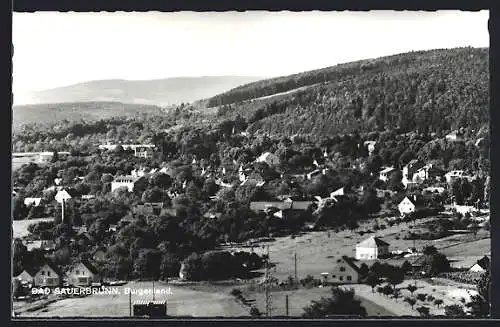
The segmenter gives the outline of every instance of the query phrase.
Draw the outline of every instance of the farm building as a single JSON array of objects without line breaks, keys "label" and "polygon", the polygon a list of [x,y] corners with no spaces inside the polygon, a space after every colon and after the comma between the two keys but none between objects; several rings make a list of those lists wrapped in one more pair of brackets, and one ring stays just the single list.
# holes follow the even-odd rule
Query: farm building
[{"label": "farm building", "polygon": [[490,260],[488,256],[484,256],[476,262],[469,270],[471,272],[475,272],[482,273],[488,271],[490,267]]},{"label": "farm building", "polygon": [[346,256],[342,256],[342,258],[336,260],[336,262],[331,274],[332,280],[335,283],[347,284],[352,283],[359,283],[360,278],[362,277],[359,269],[356,265],[352,259]]},{"label": "farm building", "polygon": [[126,175],[128,176],[118,176],[112,181],[111,186],[111,190],[112,192],[121,187],[123,187],[127,188],[128,192],[133,192],[136,187],[141,183],[146,182],[144,178],[142,177],[137,177]]},{"label": "farm building", "polygon": [[41,287],[55,287],[60,285],[61,281],[62,273],[55,267],[50,264],[46,264],[42,266],[36,274],[34,280],[34,285]]},{"label": "farm building", "polygon": [[381,239],[373,236],[361,242],[356,245],[356,260],[375,260],[381,257],[389,254],[389,244]]},{"label": "farm building", "polygon": [[100,277],[97,270],[90,262],[86,261],[81,261],[75,265],[68,271],[67,275],[68,283],[75,286],[90,286],[92,283],[100,281]]},{"label": "farm building", "polygon": [[256,159],[256,162],[261,162],[265,163],[270,166],[280,165],[279,164],[280,162],[279,157],[269,152],[265,152],[267,153],[264,153]]}]

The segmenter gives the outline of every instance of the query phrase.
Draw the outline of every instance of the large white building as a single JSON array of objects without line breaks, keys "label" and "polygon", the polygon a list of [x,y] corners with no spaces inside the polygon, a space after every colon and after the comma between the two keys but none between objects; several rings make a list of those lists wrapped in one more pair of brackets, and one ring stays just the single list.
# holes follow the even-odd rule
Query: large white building
[{"label": "large white building", "polygon": [[111,186],[111,190],[112,192],[121,187],[126,187],[129,192],[133,192],[138,182],[144,179],[143,177],[135,176],[118,176],[112,181]]},{"label": "large white building", "polygon": [[356,260],[375,260],[381,257],[389,254],[389,244],[381,239],[377,237],[372,236],[356,245]]}]

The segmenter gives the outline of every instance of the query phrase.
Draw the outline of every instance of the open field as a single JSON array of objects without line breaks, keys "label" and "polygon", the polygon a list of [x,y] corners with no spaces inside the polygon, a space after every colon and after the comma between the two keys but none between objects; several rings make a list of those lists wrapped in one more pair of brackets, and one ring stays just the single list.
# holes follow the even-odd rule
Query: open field
[{"label": "open field", "polygon": [[19,220],[14,220],[12,224],[13,230],[13,238],[21,238],[29,235],[30,233],[28,230],[28,226],[39,222],[46,221],[53,221],[54,218],[37,218],[39,219]]},{"label": "open field", "polygon": [[[166,293],[170,287],[171,294],[166,294],[156,295],[154,299],[158,300],[167,299],[167,315],[172,316],[213,317],[249,316],[248,309],[235,301],[233,297],[227,292],[216,292],[212,293],[192,290],[186,287],[161,284],[155,284],[155,290],[162,290]],[[118,287],[120,295],[92,295],[81,298],[71,298],[65,299],[49,304],[43,309],[31,312],[26,312],[20,315],[20,317],[129,317],[129,295],[125,294],[124,289],[129,288],[136,290],[151,290],[152,286],[150,282],[131,282],[125,285]],[[145,295],[133,294],[131,298],[132,302],[140,300],[152,300],[152,294]]]},{"label": "open field", "polygon": [[[276,278],[283,280],[294,273],[294,253],[297,252],[297,273],[300,279],[309,274],[319,279],[322,272],[329,272],[336,258],[343,255],[355,257],[355,244],[373,235],[381,238],[390,244],[390,251],[398,249],[405,250],[415,245],[419,250],[426,245],[434,245],[458,265],[465,260],[470,262],[479,259],[482,255],[490,253],[490,241],[489,232],[480,231],[476,237],[470,234],[455,235],[433,241],[413,240],[403,240],[402,237],[414,223],[404,223],[361,236],[356,231],[369,229],[374,222],[367,222],[354,231],[341,231],[336,233],[332,231],[316,231],[297,236],[293,239],[289,237],[281,237],[272,242],[266,243],[269,247],[269,255],[272,262],[276,264],[272,272]],[[252,248],[258,254],[266,254],[266,245]],[[419,225],[436,218],[426,218],[420,220],[411,230],[419,229]],[[402,264],[406,259],[386,260],[393,264]],[[235,249],[248,251],[248,248],[235,248]],[[379,224],[383,224],[383,220],[379,220]]]}]

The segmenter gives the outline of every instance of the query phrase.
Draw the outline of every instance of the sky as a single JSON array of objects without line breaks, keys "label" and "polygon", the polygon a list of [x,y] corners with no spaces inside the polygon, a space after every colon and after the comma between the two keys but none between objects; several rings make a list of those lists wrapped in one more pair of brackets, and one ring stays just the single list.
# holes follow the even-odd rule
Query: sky
[{"label": "sky", "polygon": [[186,12],[166,13],[156,12],[74,13],[53,12],[13,13],[13,92],[20,93],[48,89],[86,81],[108,79],[144,80],[186,76],[212,76],[229,75],[270,77],[281,76],[335,65],[341,63],[417,50],[466,46],[489,47],[488,11],[473,12],[451,11],[426,12],[382,11],[356,12],[276,12],[255,11],[251,12]]}]

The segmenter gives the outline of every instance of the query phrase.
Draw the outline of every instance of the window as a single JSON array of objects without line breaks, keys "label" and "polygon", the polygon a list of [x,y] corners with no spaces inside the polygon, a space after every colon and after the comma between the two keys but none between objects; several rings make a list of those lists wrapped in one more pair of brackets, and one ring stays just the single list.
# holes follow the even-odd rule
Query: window
[{"label": "window", "polygon": [[332,278],[336,278],[337,276],[336,275],[332,275]]},{"label": "window", "polygon": [[77,269],[75,273],[77,274],[75,275],[77,275],[81,274],[80,273],[79,269],[78,271]]},{"label": "window", "polygon": [[41,274],[44,275],[45,275],[45,271],[42,270]]},{"label": "window", "polygon": [[347,276],[347,280],[350,281],[352,280],[352,277],[351,276]]},{"label": "window", "polygon": [[342,271],[342,272],[347,270],[344,268],[346,267],[340,267],[340,271]]},{"label": "window", "polygon": [[51,275],[50,271],[48,271],[47,274],[49,277]]},{"label": "window", "polygon": [[343,276],[339,276],[339,280],[342,281],[343,281]]}]

